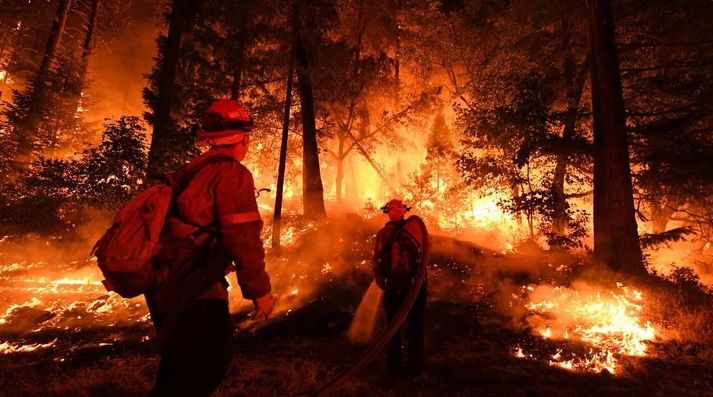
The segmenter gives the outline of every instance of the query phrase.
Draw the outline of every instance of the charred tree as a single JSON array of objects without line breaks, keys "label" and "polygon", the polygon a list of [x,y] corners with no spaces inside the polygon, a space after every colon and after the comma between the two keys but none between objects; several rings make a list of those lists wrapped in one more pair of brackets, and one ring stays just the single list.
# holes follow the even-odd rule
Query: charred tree
[{"label": "charred tree", "polygon": [[309,218],[319,218],[326,214],[324,202],[317,139],[314,101],[310,70],[310,64],[305,46],[304,40],[301,36],[299,28],[299,18],[295,23],[297,38],[295,53],[298,81],[298,88],[301,104],[301,114],[303,131],[303,199],[304,215]]},{"label": "charred tree", "polygon": [[171,111],[174,88],[176,84],[177,70],[180,57],[180,53],[182,36],[195,9],[193,0],[173,0],[172,5],[168,33],[163,51],[157,89],[156,105],[153,116],[153,131],[150,144],[147,174],[151,177],[159,175],[164,171],[165,163],[166,146],[171,140]]},{"label": "charred tree", "polygon": [[594,141],[594,260],[615,270],[633,274],[645,273],[638,236],[635,215],[626,129],[623,97],[619,64],[614,39],[614,28],[610,0],[587,0],[589,33],[591,53],[591,75]]}]

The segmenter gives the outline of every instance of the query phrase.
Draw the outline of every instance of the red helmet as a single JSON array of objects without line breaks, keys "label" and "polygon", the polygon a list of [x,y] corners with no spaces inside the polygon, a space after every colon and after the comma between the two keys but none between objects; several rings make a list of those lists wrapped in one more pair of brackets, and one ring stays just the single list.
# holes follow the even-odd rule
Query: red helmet
[{"label": "red helmet", "polygon": [[223,138],[238,134],[249,133],[254,126],[252,119],[245,108],[238,101],[227,99],[220,99],[213,103],[201,119],[201,128],[197,136],[202,140],[211,140],[219,138]]},{"label": "red helmet", "polygon": [[401,209],[405,212],[409,212],[411,208],[407,206],[400,200],[396,199],[393,199],[389,201],[381,208],[382,212],[386,213],[388,214],[391,210],[395,209],[397,210]]}]

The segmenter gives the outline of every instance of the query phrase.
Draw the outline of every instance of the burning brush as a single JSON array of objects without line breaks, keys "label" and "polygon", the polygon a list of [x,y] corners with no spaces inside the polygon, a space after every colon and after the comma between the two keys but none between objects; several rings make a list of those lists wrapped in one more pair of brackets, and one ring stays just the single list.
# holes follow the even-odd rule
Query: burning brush
[{"label": "burning brush", "polygon": [[[618,358],[624,356],[642,357],[647,355],[647,343],[654,340],[658,333],[654,326],[643,318],[643,310],[646,303],[642,292],[619,283],[612,290],[589,285],[583,282],[574,282],[571,287],[544,285],[523,287],[529,301],[524,306],[532,313],[526,319],[534,334],[549,340],[579,342],[589,347],[585,354],[567,353],[561,348],[547,358],[548,364],[561,367],[569,370],[600,373],[605,370],[613,374],[618,373]],[[535,355],[525,352],[519,345],[514,352],[515,357],[536,359]]]}]

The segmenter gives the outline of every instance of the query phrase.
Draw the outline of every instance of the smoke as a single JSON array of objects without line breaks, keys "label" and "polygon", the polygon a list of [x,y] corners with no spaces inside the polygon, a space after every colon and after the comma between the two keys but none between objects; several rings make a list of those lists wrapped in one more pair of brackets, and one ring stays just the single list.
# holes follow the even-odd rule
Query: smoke
[{"label": "smoke", "polygon": [[650,269],[665,277],[670,277],[680,268],[691,268],[699,278],[700,283],[709,288],[713,288],[713,251],[709,242],[702,241],[695,239],[671,243],[658,249],[650,249],[647,253],[647,259]]},{"label": "smoke", "polygon": [[[318,299],[331,300],[337,308],[355,304],[350,300],[354,296],[361,295],[369,282],[371,249],[369,241],[375,232],[374,228],[357,215],[348,213],[333,216],[328,220],[310,222],[296,218],[283,218],[282,235],[282,249],[280,255],[269,251],[266,260],[266,269],[271,279],[273,293],[277,298],[274,314],[288,313],[302,306]],[[238,288],[231,288],[231,311],[236,312],[243,311],[249,308],[251,303],[240,298]],[[271,224],[267,223],[263,235],[266,247],[271,245]],[[231,284],[235,280],[235,276],[231,274]]]},{"label": "smoke", "polygon": [[89,100],[85,107],[89,110],[83,114],[87,122],[99,124],[106,118],[117,118],[123,115],[141,115],[146,110],[142,97],[142,90],[146,85],[145,74],[151,71],[157,49],[155,39],[159,31],[155,18],[152,12],[144,10],[134,22],[117,31],[113,37],[101,39],[101,45],[97,46],[90,62],[89,73],[90,87],[85,96]]}]

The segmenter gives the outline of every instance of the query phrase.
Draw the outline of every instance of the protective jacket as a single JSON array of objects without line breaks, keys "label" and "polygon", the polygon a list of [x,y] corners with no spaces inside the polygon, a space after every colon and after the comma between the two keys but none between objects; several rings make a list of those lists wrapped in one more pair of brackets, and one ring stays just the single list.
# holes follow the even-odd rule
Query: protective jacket
[{"label": "protective jacket", "polygon": [[[225,270],[226,275],[233,270],[237,270],[237,277],[243,296],[247,299],[255,299],[268,293],[271,289],[269,277],[265,271],[264,258],[264,250],[260,236],[262,222],[257,206],[253,178],[248,169],[219,148],[212,148],[168,177],[170,181],[176,182],[185,179],[185,174],[193,174],[188,183],[177,197],[175,204],[175,221],[169,220],[165,232],[169,238],[181,240],[194,231],[196,226],[205,226],[212,225],[218,231],[218,241],[210,255],[213,259],[218,258]],[[224,282],[218,282],[196,299],[228,299],[227,286]],[[162,262],[161,266],[172,266]],[[171,253],[167,252],[164,256],[169,257]],[[165,258],[158,261],[165,262]]]},{"label": "protective jacket", "polygon": [[[408,270],[412,276],[415,276],[419,265],[427,263],[431,242],[428,233],[423,225],[423,221],[418,216],[412,216],[407,219],[398,221],[389,221],[385,225],[377,234],[374,247],[373,258],[373,271],[375,280],[378,286],[383,289],[389,289],[389,278],[393,275],[394,267],[397,266],[397,262],[409,262],[410,267]],[[398,247],[407,243],[412,240],[418,251],[420,258],[403,258],[405,250],[403,246]],[[391,263],[382,263],[386,260],[393,262]],[[400,233],[400,235],[395,235],[395,233]]]}]

